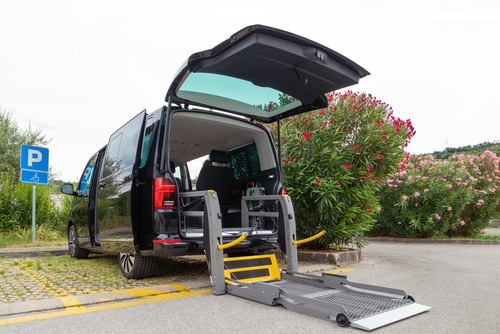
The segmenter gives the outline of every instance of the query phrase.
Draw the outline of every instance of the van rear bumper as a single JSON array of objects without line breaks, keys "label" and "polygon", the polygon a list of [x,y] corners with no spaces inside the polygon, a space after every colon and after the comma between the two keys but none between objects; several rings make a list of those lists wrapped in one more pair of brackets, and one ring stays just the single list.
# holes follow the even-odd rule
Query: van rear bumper
[{"label": "van rear bumper", "polygon": [[[204,254],[204,246],[203,239],[153,239],[153,245],[154,245],[152,250],[144,250],[140,253],[145,256],[151,256],[166,257],[190,255],[200,254]],[[253,252],[262,251],[279,248],[277,241],[277,237],[268,237],[266,238],[248,238],[232,248],[227,250],[227,253],[242,252]],[[232,241],[228,239],[223,241],[225,243]]]}]

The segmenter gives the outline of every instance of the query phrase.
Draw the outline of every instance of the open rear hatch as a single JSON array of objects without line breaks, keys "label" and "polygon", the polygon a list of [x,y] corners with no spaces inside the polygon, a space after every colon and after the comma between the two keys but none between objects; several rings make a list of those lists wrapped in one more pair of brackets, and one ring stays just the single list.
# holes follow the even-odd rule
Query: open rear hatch
[{"label": "open rear hatch", "polygon": [[167,93],[165,101],[186,106],[193,105],[219,110],[248,117],[266,123],[301,113],[326,107],[327,103],[326,93],[358,83],[359,79],[370,74],[365,69],[338,53],[318,43],[294,34],[277,29],[260,25],[255,25],[244,28],[212,49],[193,54],[178,71]]}]

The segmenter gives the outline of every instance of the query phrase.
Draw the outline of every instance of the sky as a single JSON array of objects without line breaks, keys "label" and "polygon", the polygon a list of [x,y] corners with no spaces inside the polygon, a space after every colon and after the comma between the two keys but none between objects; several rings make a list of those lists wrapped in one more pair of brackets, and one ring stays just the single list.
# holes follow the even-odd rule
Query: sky
[{"label": "sky", "polygon": [[142,110],[154,111],[164,105],[165,94],[176,71],[192,53],[211,48],[245,26],[263,24],[296,33],[320,43],[344,55],[371,72],[350,90],[369,93],[392,106],[395,116],[411,120],[417,132],[406,151],[418,154],[500,140],[498,128],[500,67],[496,63],[500,58],[498,43],[500,32],[500,3],[487,0],[466,1],[425,0],[411,1],[389,0],[358,0],[348,1],[330,0],[286,1],[256,0],[248,2],[227,1],[101,0],[0,0],[0,110],[12,112],[12,117],[21,128],[39,129],[49,139],[50,165],[59,180],[77,181],[88,158],[108,141],[110,134]]}]

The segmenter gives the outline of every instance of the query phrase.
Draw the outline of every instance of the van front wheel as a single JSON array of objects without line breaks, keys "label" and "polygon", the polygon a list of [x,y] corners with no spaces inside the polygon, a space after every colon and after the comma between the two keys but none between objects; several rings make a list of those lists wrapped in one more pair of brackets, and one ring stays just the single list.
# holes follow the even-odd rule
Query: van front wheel
[{"label": "van front wheel", "polygon": [[156,258],[151,256],[142,256],[138,254],[124,253],[120,253],[118,258],[119,262],[120,269],[123,275],[128,279],[142,279],[150,276],[153,272]]},{"label": "van front wheel", "polygon": [[80,248],[78,237],[75,226],[71,225],[68,230],[68,249],[70,257],[78,259],[84,259],[88,258],[90,252],[86,249]]}]

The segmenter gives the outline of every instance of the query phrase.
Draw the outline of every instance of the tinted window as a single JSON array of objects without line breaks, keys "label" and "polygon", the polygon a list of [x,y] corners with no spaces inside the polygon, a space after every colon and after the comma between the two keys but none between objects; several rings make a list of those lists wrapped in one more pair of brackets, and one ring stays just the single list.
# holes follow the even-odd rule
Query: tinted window
[{"label": "tinted window", "polygon": [[143,144],[141,158],[140,167],[142,167],[146,164],[150,146],[152,131],[152,126],[150,126],[146,128],[146,129],[143,141]]},{"label": "tinted window", "polygon": [[194,72],[190,74],[182,84],[177,93],[179,97],[201,103],[208,106],[214,106],[226,110],[233,111],[240,114],[270,117],[300,106],[303,103],[296,98],[273,88],[267,87],[261,83],[257,84],[231,75],[225,75],[213,73]]},{"label": "tinted window", "polygon": [[251,178],[257,175],[261,172],[259,158],[257,149],[255,143],[254,143],[228,151],[229,156],[230,164],[234,172],[234,177],[235,181]]},{"label": "tinted window", "polygon": [[103,177],[105,177],[126,167],[132,165],[135,161],[137,150],[137,145],[139,141],[139,137],[143,119],[140,117],[136,117],[128,123],[114,134],[112,136],[108,145],[104,164]]},{"label": "tinted window", "polygon": [[76,191],[83,195],[87,194],[90,190],[91,181],[94,174],[95,164],[97,159],[97,155],[96,155],[90,159],[80,179],[80,182]]}]

